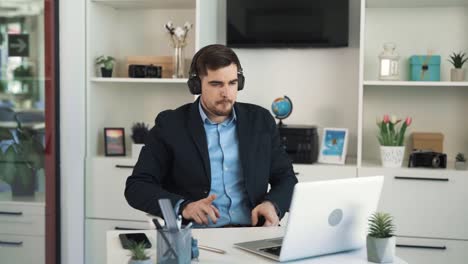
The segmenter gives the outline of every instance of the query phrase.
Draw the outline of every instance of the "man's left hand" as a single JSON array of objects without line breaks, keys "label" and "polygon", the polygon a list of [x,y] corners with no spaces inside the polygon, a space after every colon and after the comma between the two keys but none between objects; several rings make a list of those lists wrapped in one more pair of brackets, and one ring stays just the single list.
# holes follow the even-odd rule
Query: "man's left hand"
[{"label": "man's left hand", "polygon": [[264,201],[253,209],[251,214],[252,226],[256,226],[258,222],[258,218],[262,215],[265,219],[265,222],[263,226],[278,226],[279,224],[279,218],[276,212],[275,207],[270,201]]}]

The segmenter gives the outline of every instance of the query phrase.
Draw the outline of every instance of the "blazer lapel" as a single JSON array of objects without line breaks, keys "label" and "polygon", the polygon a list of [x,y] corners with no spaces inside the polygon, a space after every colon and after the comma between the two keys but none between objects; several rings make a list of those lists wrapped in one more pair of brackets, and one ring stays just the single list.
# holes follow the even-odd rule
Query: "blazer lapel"
[{"label": "blazer lapel", "polygon": [[[243,108],[241,104],[236,103],[234,105],[237,117],[237,129],[239,145],[239,152],[245,184],[247,186],[252,186],[256,183],[250,184],[251,181],[255,181],[255,177],[251,177],[250,172],[250,166],[249,162],[250,150],[251,143],[249,141],[250,136],[249,129],[250,120],[245,108]],[[249,194],[249,197],[253,205],[252,198]],[[248,193],[248,188],[246,188],[246,189]]]},{"label": "blazer lapel", "polygon": [[189,133],[190,133],[195,144],[202,158],[205,171],[208,181],[211,185],[211,175],[209,159],[208,146],[205,130],[202,122],[198,107],[200,98],[198,98],[191,106],[189,115],[188,126],[190,130]]}]

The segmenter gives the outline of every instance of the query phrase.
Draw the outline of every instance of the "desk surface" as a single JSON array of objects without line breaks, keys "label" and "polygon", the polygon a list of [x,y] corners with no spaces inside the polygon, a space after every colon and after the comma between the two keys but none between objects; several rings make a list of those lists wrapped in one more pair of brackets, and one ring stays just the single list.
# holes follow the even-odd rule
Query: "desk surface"
[{"label": "desk surface", "polygon": [[[232,228],[194,229],[192,235],[197,239],[199,244],[213,247],[225,250],[227,254],[221,254],[200,250],[199,263],[279,263],[233,247],[234,243],[260,239],[272,238],[283,236],[284,232],[284,228],[276,227],[257,227],[255,228]],[[150,250],[153,260],[155,259],[156,251],[155,247],[156,243],[156,230],[146,230],[142,231],[107,231],[107,264],[127,264],[129,259],[130,251],[123,249],[117,236],[122,233],[126,233],[145,232],[153,246]],[[333,264],[339,263],[356,264],[368,263],[365,249],[349,252],[307,259],[287,263]],[[408,264],[397,257],[395,264]]]}]

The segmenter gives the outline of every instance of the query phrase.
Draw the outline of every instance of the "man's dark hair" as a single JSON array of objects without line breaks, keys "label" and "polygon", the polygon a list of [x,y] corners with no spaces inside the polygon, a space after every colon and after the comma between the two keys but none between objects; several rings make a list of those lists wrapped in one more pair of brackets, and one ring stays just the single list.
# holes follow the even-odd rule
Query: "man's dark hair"
[{"label": "man's dark hair", "polygon": [[217,70],[221,68],[229,66],[233,63],[237,65],[238,71],[242,70],[239,59],[238,58],[234,51],[230,48],[220,44],[212,44],[204,47],[197,52],[194,56],[192,64],[190,71],[191,74],[195,73],[199,76],[207,76],[207,69],[213,70]]}]

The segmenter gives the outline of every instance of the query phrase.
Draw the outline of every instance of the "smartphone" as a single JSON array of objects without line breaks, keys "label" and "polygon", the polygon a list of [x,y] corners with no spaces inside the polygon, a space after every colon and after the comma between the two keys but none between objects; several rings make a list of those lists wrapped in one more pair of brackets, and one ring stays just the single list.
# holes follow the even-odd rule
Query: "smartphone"
[{"label": "smartphone", "polygon": [[123,234],[119,234],[119,238],[124,249],[129,249],[132,242],[133,241],[137,243],[145,243],[145,248],[151,248],[152,245],[151,244],[146,235],[147,234],[141,233],[127,233]]}]

